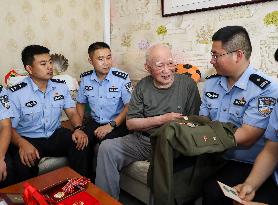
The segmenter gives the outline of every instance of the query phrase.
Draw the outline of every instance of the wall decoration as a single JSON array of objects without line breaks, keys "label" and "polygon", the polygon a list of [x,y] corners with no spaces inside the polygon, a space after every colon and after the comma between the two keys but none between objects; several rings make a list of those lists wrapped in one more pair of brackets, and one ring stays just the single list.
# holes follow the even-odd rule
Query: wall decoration
[{"label": "wall decoration", "polygon": [[234,6],[243,5],[254,3],[270,1],[274,1],[272,0],[161,0],[162,10],[162,15],[163,17],[181,14],[196,12],[204,11],[213,9],[217,9],[222,8]]}]

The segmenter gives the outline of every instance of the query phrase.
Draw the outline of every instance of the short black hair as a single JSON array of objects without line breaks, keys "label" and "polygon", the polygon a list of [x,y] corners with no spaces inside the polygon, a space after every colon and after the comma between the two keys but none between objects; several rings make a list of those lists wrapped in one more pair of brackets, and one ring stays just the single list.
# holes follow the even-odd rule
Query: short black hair
[{"label": "short black hair", "polygon": [[278,49],[277,49],[274,55],[275,60],[278,62]]},{"label": "short black hair", "polygon": [[34,60],[34,56],[36,55],[43,54],[49,54],[50,50],[47,48],[43,46],[37,45],[30,45],[26,47],[22,50],[21,56],[22,58],[22,62],[25,68],[26,65],[32,65]]},{"label": "short black hair", "polygon": [[106,48],[110,50],[111,50],[109,45],[107,43],[103,42],[95,42],[89,46],[88,50],[88,54],[89,54],[95,51],[96,50]]},{"label": "short black hair", "polygon": [[218,30],[212,37],[212,41],[221,41],[223,45],[223,49],[224,48],[228,51],[233,51],[238,50],[240,49],[244,51],[247,60],[248,59],[249,59],[251,55],[252,51],[252,47],[249,35],[247,31],[244,27],[240,26],[227,26]]}]

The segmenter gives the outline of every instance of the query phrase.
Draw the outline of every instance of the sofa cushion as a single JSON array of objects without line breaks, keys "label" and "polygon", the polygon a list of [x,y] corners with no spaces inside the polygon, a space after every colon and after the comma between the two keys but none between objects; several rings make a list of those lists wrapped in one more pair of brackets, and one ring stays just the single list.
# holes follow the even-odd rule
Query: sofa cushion
[{"label": "sofa cushion", "polygon": [[132,163],[123,169],[121,172],[126,175],[130,177],[143,183],[143,184],[147,184],[147,175],[150,163],[146,160],[147,161],[137,161]]}]

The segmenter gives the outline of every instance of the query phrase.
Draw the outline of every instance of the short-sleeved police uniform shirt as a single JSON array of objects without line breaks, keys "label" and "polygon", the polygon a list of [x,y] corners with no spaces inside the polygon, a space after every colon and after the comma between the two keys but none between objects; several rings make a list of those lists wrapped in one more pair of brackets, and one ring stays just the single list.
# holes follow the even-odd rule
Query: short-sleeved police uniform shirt
[{"label": "short-sleeved police uniform shirt", "polygon": [[[231,89],[228,88],[227,77],[215,75],[211,77],[206,81],[202,98],[202,103],[199,114],[208,117],[212,120],[217,120],[221,122],[230,122],[239,127],[240,127],[244,124],[259,128],[266,129],[270,114],[276,103],[276,100],[278,96],[278,85],[271,79],[265,75],[257,71],[250,65]],[[252,163],[264,145],[262,137],[257,143],[250,148],[240,147],[227,151],[225,156],[229,159]]]},{"label": "short-sleeved police uniform shirt", "polygon": [[[265,132],[265,138],[269,139],[270,140],[278,143],[278,104],[277,104],[272,112],[270,117],[268,126]],[[274,175],[276,182],[277,186],[278,184],[278,169],[277,167],[274,173]]]},{"label": "short-sleeved police uniform shirt", "polygon": [[22,136],[31,138],[35,138],[50,137],[56,129],[61,126],[60,119],[63,108],[64,109],[75,107],[75,103],[70,96],[70,92],[65,82],[57,79],[52,79],[48,81],[47,88],[45,92],[40,91],[37,85],[33,81],[29,76],[20,83],[16,85],[11,87],[9,92],[11,105],[13,109],[15,117],[12,120],[12,127]]},{"label": "short-sleeved police uniform shirt", "polygon": [[9,99],[8,94],[4,87],[1,84],[0,87],[0,120],[1,120],[12,117],[13,115],[13,114],[10,107]]},{"label": "short-sleeved police uniform shirt", "polygon": [[[129,106],[127,115],[127,119],[138,118],[150,117],[157,116],[172,112],[179,113],[186,115],[193,115],[198,113],[200,106],[200,98],[198,89],[196,84],[189,76],[176,74],[175,79],[172,85],[167,89],[159,89],[154,86],[152,77],[148,76],[139,81],[134,90],[132,96]],[[147,131],[151,134],[155,129]]]},{"label": "short-sleeved police uniform shirt", "polygon": [[80,75],[81,81],[80,86],[77,97],[77,102],[82,103],[89,103],[92,118],[97,122],[101,124],[105,124],[115,119],[123,109],[124,105],[128,104],[131,98],[132,86],[131,82],[127,73],[120,70],[112,67],[104,80],[100,81],[97,76],[94,70],[86,72]]}]

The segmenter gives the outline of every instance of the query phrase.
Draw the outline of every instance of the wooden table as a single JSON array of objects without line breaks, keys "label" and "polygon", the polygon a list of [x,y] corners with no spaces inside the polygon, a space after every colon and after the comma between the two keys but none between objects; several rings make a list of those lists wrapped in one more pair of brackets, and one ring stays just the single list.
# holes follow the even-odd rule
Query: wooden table
[{"label": "wooden table", "polygon": [[[39,190],[44,188],[48,186],[63,180],[67,178],[81,177],[81,175],[80,175],[70,168],[68,167],[64,167],[59,169],[58,169],[31,179],[27,180],[26,181]],[[101,205],[120,205],[122,204],[103,191],[95,185],[91,183],[90,183],[87,189],[86,188],[86,192],[90,194],[100,201]],[[23,193],[23,188],[22,183],[17,183],[19,184],[12,185],[2,189],[0,189],[0,193]]]}]

